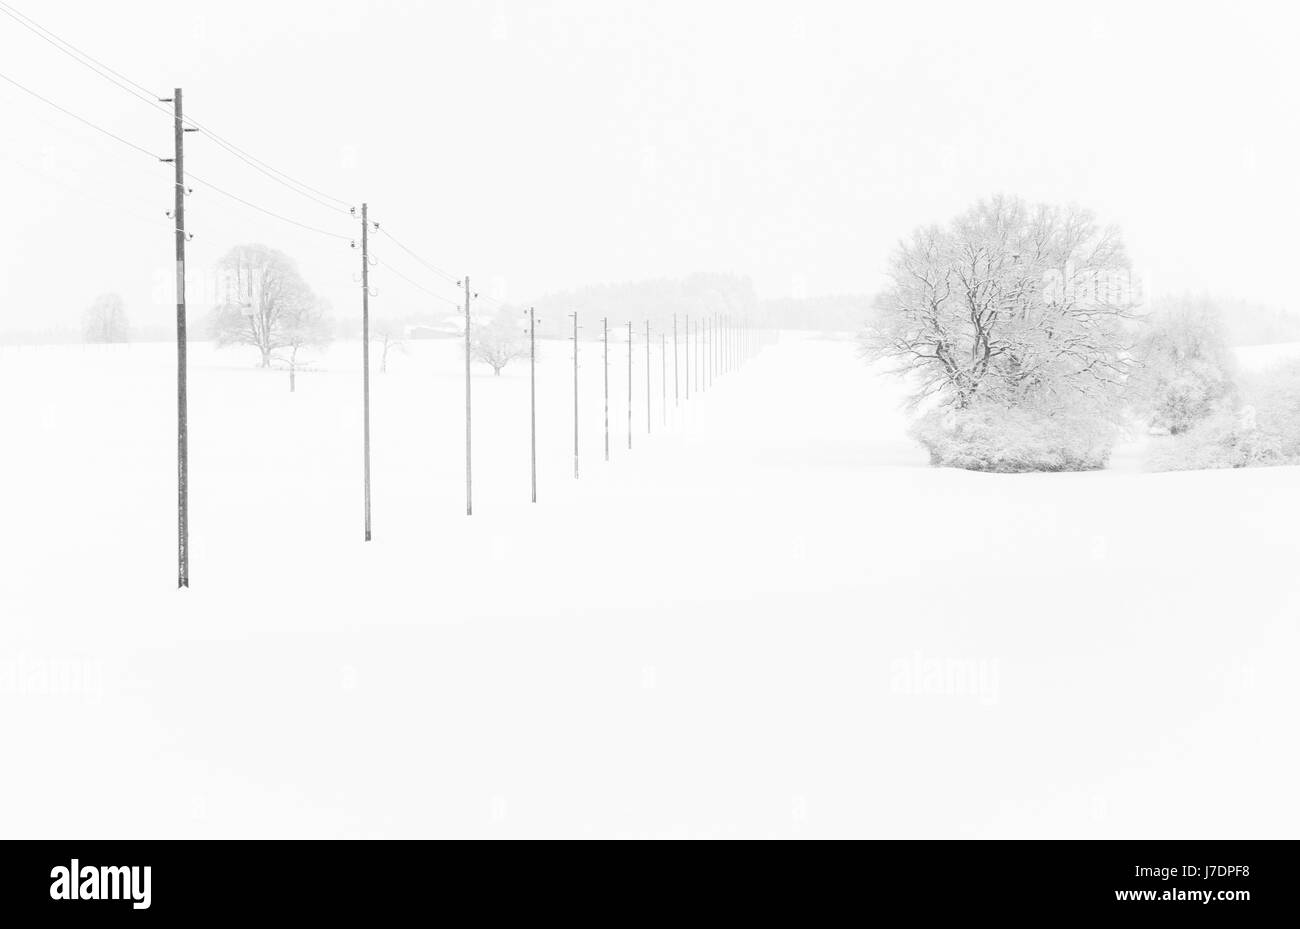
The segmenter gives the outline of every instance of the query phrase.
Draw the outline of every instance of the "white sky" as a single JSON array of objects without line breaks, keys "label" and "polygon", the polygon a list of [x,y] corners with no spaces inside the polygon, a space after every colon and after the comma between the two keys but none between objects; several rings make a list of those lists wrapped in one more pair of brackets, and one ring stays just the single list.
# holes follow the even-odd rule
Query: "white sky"
[{"label": "white sky", "polygon": [[[1292,305],[1295,223],[1300,211],[1300,65],[1291,47],[1298,23],[1284,4],[1104,3],[915,3],[563,2],[231,1],[198,4],[144,0],[6,0],[67,40],[164,96],[183,85],[189,114],[266,162],[338,197],[371,203],[374,217],[440,268],[477,275],[477,289],[511,301],[584,284],[712,270],[750,274],[763,296],[873,291],[896,240],[919,223],[945,220],[980,197],[999,192],[1086,205],[1122,227],[1138,267],[1155,292],[1197,290]],[[100,291],[122,292],[134,324],[165,323],[170,311],[169,168],[100,136],[0,80],[0,187],[7,221],[0,225],[0,329],[75,325],[83,307]],[[0,72],[152,151],[170,154],[171,126],[167,117],[113,87],[5,17],[0,17]],[[264,217],[198,186],[188,201],[192,269],[209,266],[232,244],[257,240],[289,251],[341,316],[353,311],[357,254],[339,242]],[[349,235],[351,222],[267,180],[199,135],[190,135],[186,163],[193,172],[274,211]],[[430,299],[379,269],[378,311],[409,312]],[[375,250],[384,260],[449,298],[455,291],[380,238]]]}]

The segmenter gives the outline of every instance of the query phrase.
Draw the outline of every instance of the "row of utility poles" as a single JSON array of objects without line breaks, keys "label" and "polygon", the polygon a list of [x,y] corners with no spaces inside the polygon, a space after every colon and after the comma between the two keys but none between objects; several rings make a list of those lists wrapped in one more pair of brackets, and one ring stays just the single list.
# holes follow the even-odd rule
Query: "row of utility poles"
[{"label": "row of utility poles", "polygon": [[[174,164],[174,222],[176,274],[177,392],[178,588],[188,588],[190,578],[188,465],[187,322],[185,270],[187,233],[185,223],[186,174],[184,164],[184,135],[198,130],[184,125],[182,89],[176,88],[172,97],[162,101],[173,105],[175,157],[160,160]],[[679,332],[677,314],[672,321],[672,373],[674,406],[711,386],[717,376],[733,370],[759,348],[759,334],[749,321],[737,316],[715,313],[694,322],[688,314],[683,321],[684,338]],[[364,540],[372,541],[370,375],[370,270],[374,264],[369,252],[370,233],[380,227],[369,219],[368,203],[362,203],[360,213],[362,348],[362,420]],[[472,391],[472,305],[475,298],[468,275],[456,283],[463,288],[465,387],[466,514],[473,516]],[[537,503],[537,458],[536,317],[533,309],[528,310],[528,334],[530,353],[530,415],[531,501]],[[579,317],[572,312],[574,429],[574,479],[580,477]],[[610,459],[609,380],[609,327],[607,318],[602,321],[604,381],[604,449],[606,462]],[[628,449],[633,448],[633,354],[634,332],[632,321],[627,322],[628,379],[627,390]],[[652,330],[649,320],[645,324],[646,370],[646,434],[653,429],[651,360]],[[661,399],[663,422],[667,426],[668,331],[660,332],[661,364]],[[683,357],[679,366],[679,346]]]},{"label": "row of utility poles", "polygon": [[[678,315],[672,317],[672,354],[673,406],[679,406],[683,396],[689,401],[692,387],[691,338],[695,337],[697,366],[694,381],[697,394],[711,386],[717,376],[734,371],[759,348],[759,335],[749,321],[741,317],[715,314],[693,325],[688,315],[684,321],[686,336],[684,343],[679,338]],[[536,339],[535,334],[536,312],[531,307],[527,312],[530,355],[530,452],[531,502],[537,503]],[[575,312],[567,315],[572,322],[573,408],[573,471],[575,480],[580,478],[580,463],[579,314]],[[609,358],[609,319],[601,319],[601,339],[603,379],[604,460],[609,461],[611,448]],[[627,439],[629,451],[633,448],[634,391],[634,324],[629,320],[627,327]],[[645,322],[646,375],[646,433],[653,434],[652,336],[651,322]],[[663,425],[668,425],[668,333],[666,329],[660,332],[661,407]],[[679,362],[679,346],[685,358],[684,368]],[[469,393],[467,360],[467,397]]]}]

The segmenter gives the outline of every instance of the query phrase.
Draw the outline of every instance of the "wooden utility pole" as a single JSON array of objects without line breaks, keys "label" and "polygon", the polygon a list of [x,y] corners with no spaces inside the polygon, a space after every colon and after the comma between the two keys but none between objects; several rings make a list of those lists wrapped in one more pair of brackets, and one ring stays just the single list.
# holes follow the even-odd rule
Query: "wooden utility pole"
[{"label": "wooden utility pole", "polygon": [[711,385],[717,377],[719,372],[718,367],[718,351],[720,342],[718,328],[718,314],[714,313],[710,318],[709,342],[710,354],[710,383]]},{"label": "wooden utility pole", "polygon": [[579,398],[578,389],[579,385],[578,376],[578,314],[576,310],[572,315],[573,321],[573,341],[574,345],[573,356],[574,396],[574,475],[575,479],[579,479]]},{"label": "wooden utility pole", "polygon": [[691,362],[690,341],[691,327],[689,314],[686,314],[684,320],[685,338],[683,343],[685,376],[685,399],[689,401],[690,397],[691,377]]},{"label": "wooden utility pole", "polygon": [[712,387],[713,340],[712,333],[712,316],[710,315],[705,318],[703,326],[704,350],[705,350],[703,375],[706,388]]},{"label": "wooden utility pole", "polygon": [[678,337],[677,316],[674,312],[673,317],[674,351],[673,355],[674,385],[674,407],[679,406],[680,400],[679,375],[678,366]]},{"label": "wooden utility pole", "polygon": [[172,100],[174,107],[174,165],[175,181],[174,200],[176,280],[177,385],[178,569],[178,588],[189,588],[188,450],[187,347],[186,289],[185,278],[185,204],[184,135],[182,89],[176,87]]},{"label": "wooden utility pole", "polygon": [[368,278],[370,264],[368,249],[368,205],[363,202],[361,210],[361,235],[363,308],[362,321],[363,381],[363,451],[364,509],[364,541],[372,541],[371,498],[370,400],[369,298],[370,294]]},{"label": "wooden utility pole", "polygon": [[647,435],[651,434],[652,430],[652,405],[651,401],[652,385],[651,360],[651,330],[650,323],[647,319],[646,326],[646,375],[647,387],[646,396],[647,418]]},{"label": "wooden utility pole", "polygon": [[473,516],[472,499],[472,423],[471,384],[471,298],[470,279],[468,275],[463,280],[464,291],[465,333],[465,380],[466,470],[467,516]]},{"label": "wooden utility pole", "polygon": [[700,375],[700,360],[702,356],[702,343],[700,331],[700,322],[697,320],[694,327],[694,337],[695,361],[692,370],[696,391],[698,393],[702,391],[702,381]]},{"label": "wooden utility pole", "polygon": [[536,429],[536,392],[535,369],[536,356],[535,345],[535,308],[529,307],[530,373],[530,453],[531,475],[531,502],[537,504],[537,452]]},{"label": "wooden utility pole", "polygon": [[627,418],[628,449],[632,450],[633,439],[632,434],[633,400],[633,325],[630,319],[627,325],[628,331],[628,396]]},{"label": "wooden utility pole", "polygon": [[602,320],[603,329],[604,381],[604,439],[605,461],[610,461],[610,435],[609,412],[609,342],[608,319],[607,317]]}]

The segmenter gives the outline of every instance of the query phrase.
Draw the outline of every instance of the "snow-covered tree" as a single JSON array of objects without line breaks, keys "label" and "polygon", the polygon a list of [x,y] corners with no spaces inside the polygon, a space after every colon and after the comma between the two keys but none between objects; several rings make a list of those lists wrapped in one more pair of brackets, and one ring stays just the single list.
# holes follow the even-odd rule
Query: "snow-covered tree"
[{"label": "snow-covered tree", "polygon": [[1140,366],[1133,379],[1135,406],[1149,421],[1152,428],[1175,435],[1181,434],[1231,401],[1234,391],[1235,365],[1227,341],[1221,312],[1216,304],[1207,299],[1183,298],[1158,305],[1149,316],[1136,348]]},{"label": "snow-covered tree", "polygon": [[272,359],[283,369],[289,373],[289,392],[296,392],[296,374],[306,366],[304,352],[325,347],[332,341],[333,325],[328,315],[328,305],[322,300],[314,299],[309,302],[296,304],[280,318],[280,340],[283,344],[273,352]]},{"label": "snow-covered tree", "polygon": [[1116,230],[1099,228],[1091,213],[1077,209],[1029,205],[1019,199],[1000,197],[978,204],[945,227],[918,228],[899,248],[890,266],[891,285],[878,299],[873,323],[861,338],[864,355],[896,361],[900,370],[916,376],[915,403],[933,397],[942,405],[963,408],[978,399],[1015,404],[1031,397],[1066,392],[1109,402],[1128,371],[1122,322],[1130,317],[1135,304],[1129,283],[1127,258]]},{"label": "snow-covered tree", "polygon": [[83,338],[86,343],[110,344],[127,342],[129,338],[129,329],[124,302],[117,293],[102,294],[84,311],[82,319]]},{"label": "snow-covered tree", "polygon": [[503,311],[484,323],[474,319],[471,324],[471,353],[473,358],[492,367],[495,375],[499,376],[501,372],[511,361],[529,357],[530,345],[520,320],[513,312]]},{"label": "snow-covered tree", "polygon": [[380,361],[381,373],[386,373],[391,352],[405,352],[406,340],[406,325],[396,320],[383,318],[373,322],[371,334],[373,342],[377,344],[380,350]]},{"label": "snow-covered tree", "polygon": [[256,347],[261,355],[261,367],[270,367],[275,351],[292,347],[293,331],[318,300],[299,272],[295,263],[284,253],[263,245],[252,244],[234,247],[221,260],[217,269],[224,301],[214,309],[209,321],[210,334],[218,347],[242,344]]},{"label": "snow-covered tree", "polygon": [[[912,409],[928,412],[918,436],[946,464],[942,449],[953,450],[963,442],[960,418],[965,410],[978,410],[971,423],[997,421],[997,410],[1015,410],[1029,432],[1017,439],[1031,446],[1035,437],[1051,437],[1042,464],[1091,462],[1094,467],[1110,449],[1093,441],[1105,431],[1094,427],[1117,421],[1121,391],[1130,367],[1126,329],[1136,303],[1124,249],[1116,229],[1100,227],[1090,212],[1078,209],[1028,204],[1016,198],[1000,197],[981,202],[944,227],[923,227],[901,244],[890,265],[890,285],[877,301],[874,318],[859,342],[867,360],[886,360],[910,380]],[[1063,449],[1057,446],[1075,434],[1089,437],[1082,447]],[[1028,428],[1045,418],[1057,420],[1049,429]],[[1027,453],[1017,470],[1033,469],[1033,456]],[[979,465],[959,455],[967,468]]]}]

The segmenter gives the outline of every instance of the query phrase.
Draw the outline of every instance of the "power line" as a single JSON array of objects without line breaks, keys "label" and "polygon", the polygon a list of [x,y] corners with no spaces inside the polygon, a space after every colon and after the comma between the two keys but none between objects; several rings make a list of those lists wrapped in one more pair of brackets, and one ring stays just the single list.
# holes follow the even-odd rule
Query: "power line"
[{"label": "power line", "polygon": [[[159,95],[100,61],[38,23],[8,4],[0,0],[0,12],[12,19],[55,48],[104,79],[170,117],[171,113],[161,105]],[[266,176],[296,193],[331,210],[343,213],[349,212],[350,204],[314,188],[256,158],[196,120],[186,116],[184,123],[200,129],[220,147]]]},{"label": "power line", "polygon": [[381,226],[380,230],[381,234],[386,235],[397,246],[425,267],[446,279],[448,282],[459,285],[460,278],[436,266],[429,262],[393,236],[385,227]]},{"label": "power line", "polygon": [[0,0],[0,11],[4,13],[43,39],[71,56],[68,49],[124,82],[131,85],[151,98],[149,102],[157,101],[159,97],[157,93],[141,85],[82,51],[7,3]]},{"label": "power line", "polygon": [[[157,94],[90,55],[8,4],[0,0],[0,12],[12,19],[55,48],[97,75],[170,117],[170,113],[161,104]],[[349,214],[353,211],[347,201],[334,197],[295,179],[253,156],[191,117],[185,117],[185,123],[201,130],[220,147],[276,182],[324,207],[340,213]],[[185,175],[236,201],[272,217],[310,231],[351,242],[351,237],[338,234],[287,217],[253,203],[191,173]],[[10,78],[0,75],[9,82],[69,116],[136,150],[156,158],[154,154],[56,104]],[[459,278],[427,260],[386,230],[381,229],[397,246],[426,268],[453,284],[459,284]],[[390,267],[394,272],[415,286],[420,286]],[[501,302],[489,297],[486,301],[502,306]]]},{"label": "power line", "polygon": [[0,78],[51,107],[95,130],[157,161],[163,160],[156,154],[90,121],[63,107],[4,74],[0,72]]},{"label": "power line", "polygon": [[186,123],[201,130],[218,145],[239,159],[273,180],[300,195],[336,212],[350,215],[351,205],[346,201],[333,197],[292,178],[254,157],[198,122],[187,118]]},{"label": "power line", "polygon": [[[330,231],[290,218],[237,195],[216,184],[190,172],[186,172],[185,177],[201,184],[228,198],[266,215],[308,231],[343,241],[352,241],[352,237]],[[0,72],[0,78],[62,113],[122,144],[149,157],[155,161],[164,161],[161,157],[60,105]]]},{"label": "power line", "polygon": [[[428,261],[393,236],[385,227],[381,226],[379,230],[380,234],[386,235],[392,242],[427,269],[439,275],[447,281],[459,287],[463,280],[455,276]],[[493,304],[500,309],[508,308],[504,302],[493,297],[476,295],[476,300]]]},{"label": "power line", "polygon": [[460,305],[457,301],[447,298],[432,291],[416,282],[389,264],[380,260],[376,256],[371,256],[375,258],[377,266],[383,267],[399,278],[418,290],[423,292],[428,295],[459,309]]},{"label": "power line", "polygon": [[231,199],[259,212],[281,221],[315,233],[344,241],[353,241],[353,237],[322,229],[299,221],[267,209],[228,191],[192,173],[187,171],[185,177],[209,188]]},{"label": "power line", "polygon": [[160,221],[156,218],[150,218],[132,208],[108,200],[67,183],[62,177],[23,163],[12,158],[0,150],[0,159],[40,179],[76,193],[82,198],[102,205],[127,216],[143,224],[147,223],[154,228],[158,227]]},{"label": "power line", "polygon": [[129,79],[78,49],[24,14],[0,0],[0,13],[10,18],[48,44],[100,77],[169,117],[173,114],[162,105],[159,95]]}]

